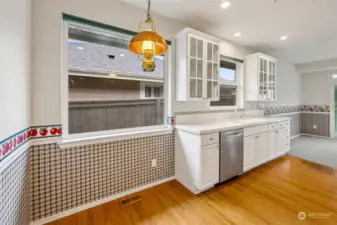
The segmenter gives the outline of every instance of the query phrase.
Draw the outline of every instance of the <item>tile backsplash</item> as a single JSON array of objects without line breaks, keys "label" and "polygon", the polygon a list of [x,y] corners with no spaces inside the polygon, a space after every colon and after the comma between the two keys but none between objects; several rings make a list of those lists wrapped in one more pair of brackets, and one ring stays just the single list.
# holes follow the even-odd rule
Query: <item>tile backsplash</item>
[{"label": "tile backsplash", "polygon": [[27,148],[23,153],[16,158],[10,165],[0,172],[0,185],[1,189],[0,198],[0,225],[29,225],[31,221],[31,183],[30,176],[30,152]]},{"label": "tile backsplash", "polygon": [[322,112],[329,113],[330,111],[330,106],[328,105],[282,105],[278,106],[268,106],[264,108],[264,115],[272,115],[289,113],[298,112]]},{"label": "tile backsplash", "polygon": [[[136,138],[132,139],[99,144],[82,146],[66,149],[60,149],[57,144],[38,145],[32,147],[32,156],[31,160],[32,166],[32,217],[33,221],[55,214],[95,201],[123,192],[151,183],[174,176],[174,134]],[[151,159],[157,159],[157,164],[156,168],[151,166]]]}]

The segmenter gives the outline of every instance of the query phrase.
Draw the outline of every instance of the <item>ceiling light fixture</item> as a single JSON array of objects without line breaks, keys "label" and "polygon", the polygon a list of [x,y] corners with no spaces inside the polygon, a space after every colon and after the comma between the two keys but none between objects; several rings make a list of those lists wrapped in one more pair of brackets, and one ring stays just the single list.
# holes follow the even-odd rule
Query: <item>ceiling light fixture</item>
[{"label": "ceiling light fixture", "polygon": [[151,1],[149,0],[148,1],[147,18],[139,24],[139,30],[141,30],[141,26],[144,24],[148,25],[150,28],[140,32],[131,39],[129,46],[129,50],[134,53],[138,54],[138,58],[142,61],[142,69],[146,72],[150,72],[154,71],[156,67],[154,59],[154,56],[158,55],[162,55],[167,52],[168,46],[165,39],[161,36],[156,33],[152,17],[151,19],[150,11]]},{"label": "ceiling light fixture", "polygon": [[84,48],[80,46],[78,48],[79,50],[83,50]]},{"label": "ceiling light fixture", "polygon": [[221,4],[221,8],[228,8],[231,4],[231,2],[227,1],[226,1]]},{"label": "ceiling light fixture", "polygon": [[233,36],[237,37],[241,37],[243,35],[239,32],[237,32],[233,34],[235,35]]},{"label": "ceiling light fixture", "polygon": [[120,54],[120,57],[124,57],[125,55],[124,54]]},{"label": "ceiling light fixture", "polygon": [[280,40],[287,40],[288,38],[288,36],[282,36],[281,35]]}]

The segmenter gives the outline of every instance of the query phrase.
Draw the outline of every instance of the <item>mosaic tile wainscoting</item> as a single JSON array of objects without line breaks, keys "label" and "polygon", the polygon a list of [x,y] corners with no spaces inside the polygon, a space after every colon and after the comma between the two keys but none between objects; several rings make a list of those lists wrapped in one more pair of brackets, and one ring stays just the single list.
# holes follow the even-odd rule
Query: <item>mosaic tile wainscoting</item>
[{"label": "mosaic tile wainscoting", "polygon": [[0,173],[0,185],[1,189],[0,198],[0,225],[29,225],[31,221],[31,197],[30,174],[30,152],[27,148],[23,153],[16,158],[12,163],[3,169]]},{"label": "mosaic tile wainscoting", "polygon": [[[32,218],[34,221],[95,201],[148,184],[167,178],[174,176],[174,134],[163,135],[150,137],[145,137],[99,144],[83,146],[66,149],[60,149],[57,144],[40,145],[32,147]],[[151,167],[151,159],[157,159],[157,167]]]},{"label": "mosaic tile wainscoting", "polygon": [[[330,136],[330,105],[292,105],[290,106],[275,106],[265,107],[264,112],[265,116],[286,116],[291,117],[291,136],[295,136],[301,134],[307,134],[328,137]],[[315,124],[317,127],[315,130],[313,127]]]}]

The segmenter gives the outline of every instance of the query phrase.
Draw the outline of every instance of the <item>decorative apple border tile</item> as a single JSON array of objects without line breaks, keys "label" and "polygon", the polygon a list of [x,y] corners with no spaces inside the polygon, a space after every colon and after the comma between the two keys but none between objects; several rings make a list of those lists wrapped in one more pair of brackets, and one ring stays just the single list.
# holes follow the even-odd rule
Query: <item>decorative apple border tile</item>
[{"label": "decorative apple border tile", "polygon": [[174,125],[175,123],[175,117],[172,117],[168,116],[167,119],[167,124],[170,125]]},{"label": "decorative apple border tile", "polygon": [[61,125],[50,125],[46,126],[32,126],[30,129],[30,135],[32,139],[37,138],[53,137],[62,135],[62,129]]},{"label": "decorative apple border tile", "polygon": [[29,128],[23,130],[5,139],[0,142],[0,162],[12,153],[21,146],[31,139],[42,138],[61,136],[62,134],[62,129],[61,125],[49,125],[47,126],[33,126]]}]

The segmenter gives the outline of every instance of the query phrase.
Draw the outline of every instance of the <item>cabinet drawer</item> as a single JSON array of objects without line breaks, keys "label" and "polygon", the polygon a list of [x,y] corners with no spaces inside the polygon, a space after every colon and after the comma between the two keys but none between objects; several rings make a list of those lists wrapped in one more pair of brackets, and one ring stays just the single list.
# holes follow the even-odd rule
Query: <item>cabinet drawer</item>
[{"label": "cabinet drawer", "polygon": [[211,134],[203,135],[201,137],[201,144],[202,146],[215,144],[219,144],[219,133],[215,133]]},{"label": "cabinet drawer", "polygon": [[245,128],[244,130],[244,134],[245,138],[247,136],[255,135],[256,134],[263,133],[268,131],[268,125],[264,125],[260,126]]},{"label": "cabinet drawer", "polygon": [[273,124],[269,124],[268,127],[269,131],[271,131],[279,129],[279,125],[276,123],[271,123]]},{"label": "cabinet drawer", "polygon": [[284,122],[278,123],[279,128],[289,128],[290,124],[290,123],[291,122],[288,121]]}]

